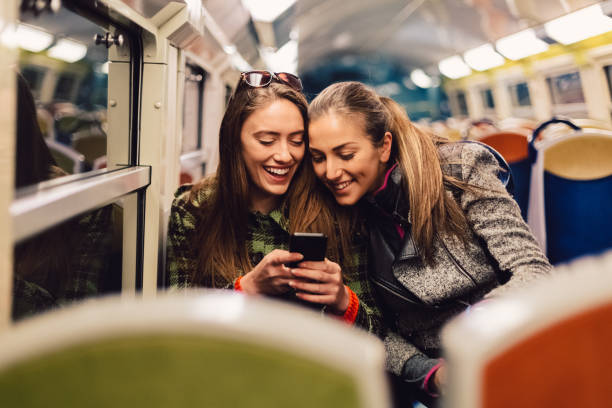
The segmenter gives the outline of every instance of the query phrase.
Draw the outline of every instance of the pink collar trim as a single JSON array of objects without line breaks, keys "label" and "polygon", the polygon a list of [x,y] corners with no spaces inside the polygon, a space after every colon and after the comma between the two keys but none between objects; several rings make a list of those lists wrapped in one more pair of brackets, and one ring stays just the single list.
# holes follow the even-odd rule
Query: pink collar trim
[{"label": "pink collar trim", "polygon": [[387,172],[384,179],[383,185],[379,188],[373,193],[373,196],[375,196],[381,191],[385,189],[387,185],[389,177],[391,173],[398,165],[398,163],[395,163]]}]

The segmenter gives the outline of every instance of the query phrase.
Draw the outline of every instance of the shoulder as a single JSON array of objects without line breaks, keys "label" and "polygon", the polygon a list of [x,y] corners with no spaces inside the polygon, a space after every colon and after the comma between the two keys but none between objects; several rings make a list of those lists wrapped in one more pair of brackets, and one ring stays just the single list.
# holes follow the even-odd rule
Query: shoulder
[{"label": "shoulder", "polygon": [[174,195],[173,208],[182,208],[186,209],[191,208],[199,208],[205,205],[211,201],[213,195],[216,190],[216,177],[211,176],[201,180],[195,184],[184,184],[178,188]]},{"label": "shoulder", "polygon": [[499,162],[491,148],[479,142],[473,141],[445,143],[438,147],[440,161],[443,171],[447,174],[459,179],[465,180],[476,170],[486,167],[491,166],[495,168],[499,168]]}]

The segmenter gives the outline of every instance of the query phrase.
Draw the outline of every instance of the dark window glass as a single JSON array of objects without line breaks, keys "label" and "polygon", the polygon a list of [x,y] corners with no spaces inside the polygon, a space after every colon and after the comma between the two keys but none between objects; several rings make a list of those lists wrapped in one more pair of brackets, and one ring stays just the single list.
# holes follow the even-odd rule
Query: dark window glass
[{"label": "dark window glass", "polygon": [[15,186],[19,188],[56,177],[106,167],[107,141],[108,49],[103,45],[94,45],[94,34],[104,33],[110,28],[100,26],[63,6],[58,13],[46,13],[36,16],[31,13],[22,13],[20,20],[28,29],[42,32],[50,40],[44,49],[19,49],[18,64],[21,75],[18,88],[18,119],[16,139],[16,178]]},{"label": "dark window glass", "polygon": [[225,88],[226,92],[225,93],[225,106],[227,107],[228,104],[232,94],[232,88],[228,85],[226,85]]},{"label": "dark window glass", "polygon": [[183,109],[183,125],[182,148],[183,153],[189,152],[201,149],[202,145],[201,141],[202,129],[203,95],[204,87],[206,76],[205,71],[198,67],[187,64],[185,70],[184,100]]},{"label": "dark window glass", "polygon": [[493,109],[495,108],[495,104],[492,91],[490,88],[486,88],[488,89],[482,89],[480,92],[483,103],[483,106],[487,109]]},{"label": "dark window glass", "polygon": [[33,65],[32,65],[22,67],[21,72],[32,92],[35,97],[39,99],[40,91],[46,70],[45,68]]},{"label": "dark window glass", "polygon": [[74,218],[23,241],[14,246],[14,273],[12,317],[18,319],[87,298],[120,291],[122,275],[122,245],[123,209],[120,201],[114,203]]},{"label": "dark window glass", "polygon": [[529,91],[528,86],[526,82],[522,82],[509,86],[509,89],[513,106],[516,107],[531,106],[530,94]]},{"label": "dark window glass", "polygon": [[576,103],[584,103],[585,100],[582,89],[580,74],[577,71],[547,78],[548,85],[551,95],[553,105],[560,105]]},{"label": "dark window glass", "polygon": [[612,95],[612,65],[607,65],[609,66],[604,67],[608,83],[609,91],[610,91],[610,95]]},{"label": "dark window glass", "polygon": [[62,73],[57,80],[54,95],[54,100],[58,102],[68,102],[74,99],[73,95],[75,92],[75,87],[77,84],[77,79],[75,74],[71,73]]},{"label": "dark window glass", "polygon": [[468,116],[468,111],[465,93],[462,91],[458,91],[456,95],[459,109],[459,114],[464,116]]}]

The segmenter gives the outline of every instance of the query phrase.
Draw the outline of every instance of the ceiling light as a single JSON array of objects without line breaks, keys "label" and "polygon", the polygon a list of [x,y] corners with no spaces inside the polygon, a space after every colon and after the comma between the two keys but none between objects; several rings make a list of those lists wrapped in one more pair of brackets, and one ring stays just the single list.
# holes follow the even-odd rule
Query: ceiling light
[{"label": "ceiling light", "polygon": [[601,5],[596,4],[558,18],[543,25],[548,36],[563,44],[570,44],[612,30],[612,19],[606,16],[602,10]]},{"label": "ceiling light", "polygon": [[16,35],[19,47],[25,50],[33,52],[39,52],[47,48],[53,41],[53,35],[29,25],[19,24]]},{"label": "ceiling light", "polygon": [[548,44],[537,37],[535,31],[532,29],[527,29],[500,39],[496,43],[496,48],[502,55],[511,60],[517,60],[536,54],[546,51],[549,47]]},{"label": "ceiling light", "polygon": [[58,59],[65,61],[69,63],[73,63],[85,57],[87,53],[87,46],[79,42],[67,39],[60,39],[56,44],[47,51],[47,53],[50,57]]},{"label": "ceiling light", "polygon": [[277,0],[273,1],[265,0],[242,0],[243,6],[248,9],[253,19],[257,21],[268,22],[272,22],[296,2],[296,0]]},{"label": "ceiling light", "polygon": [[472,68],[479,71],[483,71],[505,64],[505,58],[496,52],[491,44],[485,44],[476,48],[466,51],[463,56],[466,63]]},{"label": "ceiling light", "polygon": [[452,79],[460,78],[471,74],[471,70],[458,55],[456,55],[445,59],[439,62],[438,67],[441,73],[446,76]]},{"label": "ceiling light", "polygon": [[421,88],[430,88],[432,85],[432,78],[428,75],[421,69],[416,69],[411,72],[410,77],[410,78],[414,84]]}]

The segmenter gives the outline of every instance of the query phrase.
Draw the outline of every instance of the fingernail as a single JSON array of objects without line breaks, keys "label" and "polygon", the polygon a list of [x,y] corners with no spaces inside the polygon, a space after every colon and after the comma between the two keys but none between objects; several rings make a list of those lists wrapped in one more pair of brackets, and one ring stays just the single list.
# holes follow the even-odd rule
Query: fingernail
[{"label": "fingernail", "polygon": [[294,282],[293,281],[289,281],[288,284],[290,287],[294,287]]}]

